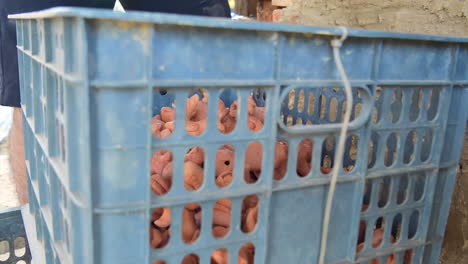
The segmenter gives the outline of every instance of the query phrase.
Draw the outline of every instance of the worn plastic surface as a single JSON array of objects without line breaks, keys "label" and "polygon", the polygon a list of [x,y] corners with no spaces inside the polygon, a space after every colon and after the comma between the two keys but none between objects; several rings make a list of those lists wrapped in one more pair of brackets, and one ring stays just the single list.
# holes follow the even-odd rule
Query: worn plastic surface
[{"label": "worn plastic surface", "polygon": [[31,263],[31,255],[27,239],[20,208],[11,208],[0,210],[0,264],[10,264],[23,263],[27,264]]},{"label": "worn plastic surface", "polygon": [[[17,16],[18,50],[27,165],[30,185],[31,212],[35,215],[38,236],[46,241],[48,263],[150,263],[162,259],[168,264],[179,263],[186,254],[196,253],[202,263],[209,263],[211,253],[218,248],[229,249],[229,263],[236,263],[239,247],[248,242],[255,244],[255,263],[317,263],[324,206],[330,175],[323,174],[320,167],[336,166],[332,162],[344,97],[328,41],[341,33],[338,29],[242,22],[233,22],[228,20],[129,12],[124,14],[98,10],[60,8]],[[327,259],[327,263],[368,263],[376,257],[384,264],[390,255],[402,264],[406,252],[412,249],[411,263],[437,263],[447,216],[466,123],[468,75],[468,39],[352,30],[341,51],[344,66],[355,91],[355,109],[344,162],[339,178],[332,213]],[[149,187],[150,155],[159,148],[173,151],[175,181],[170,192],[163,196],[153,195]],[[186,134],[184,126],[185,99],[189,93],[201,87],[208,93],[208,127],[202,135],[196,137]],[[188,192],[182,185],[183,155],[192,146],[202,146],[205,152],[204,185],[197,192]],[[164,249],[150,249],[148,235],[151,208],[170,207],[172,215],[171,240]],[[234,181],[228,188],[218,188],[214,183],[214,165],[216,150],[225,143],[235,147]],[[201,235],[194,244],[185,244],[180,235],[182,210],[188,202],[199,202],[203,209]],[[217,239],[211,235],[212,205],[219,198],[230,198],[232,203],[231,231],[225,238]],[[249,142],[260,142],[263,147],[262,177],[253,185],[243,181],[244,152]],[[165,105],[174,105],[176,109],[176,125],[172,137],[159,139],[150,134],[150,119]],[[237,98],[240,102],[236,129],[230,134],[221,134],[216,127],[217,100],[220,96],[228,105]],[[261,199],[257,229],[247,235],[240,230],[240,210],[243,197],[254,193]],[[247,97],[253,92],[258,103],[266,105],[264,129],[256,133],[247,130]],[[285,139],[289,144],[287,175],[280,182],[272,179],[275,142]],[[297,177],[296,162],[299,142],[306,138],[313,141],[312,169],[306,177]],[[384,228],[383,241],[377,248],[371,245],[374,228]],[[360,222],[365,223],[364,249],[356,254]],[[369,209],[361,212],[364,203]],[[394,244],[391,236],[398,238]]]}]

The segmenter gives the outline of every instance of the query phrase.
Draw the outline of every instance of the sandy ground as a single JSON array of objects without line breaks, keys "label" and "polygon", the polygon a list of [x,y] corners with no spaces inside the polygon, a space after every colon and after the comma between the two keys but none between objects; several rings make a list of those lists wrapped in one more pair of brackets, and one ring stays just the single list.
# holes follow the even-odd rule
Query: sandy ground
[{"label": "sandy ground", "polygon": [[6,208],[14,207],[19,206],[19,202],[11,172],[8,160],[7,147],[7,141],[0,143],[0,187],[1,185],[0,192],[0,210]]}]

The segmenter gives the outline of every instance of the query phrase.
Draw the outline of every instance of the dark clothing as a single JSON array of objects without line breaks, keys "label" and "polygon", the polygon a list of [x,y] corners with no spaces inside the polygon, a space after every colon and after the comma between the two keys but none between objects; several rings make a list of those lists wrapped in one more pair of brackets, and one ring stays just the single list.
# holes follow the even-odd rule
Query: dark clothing
[{"label": "dark clothing", "polygon": [[[20,107],[20,98],[16,41],[16,30],[15,21],[8,20],[7,15],[13,14],[36,11],[53,7],[58,6],[93,7],[98,8],[107,8],[112,9],[116,0],[0,0],[0,105],[18,107]],[[230,10],[228,0],[119,0],[126,10],[132,10],[181,14],[207,16],[230,17]]]},{"label": "dark clothing", "polygon": [[191,15],[223,17],[231,17],[230,13],[230,8],[227,0],[151,0],[153,1],[145,0],[120,0],[120,2],[125,9],[132,10],[172,13]]},{"label": "dark clothing", "polygon": [[20,98],[16,41],[16,28],[14,20],[10,20],[6,17],[10,14],[22,13],[36,11],[57,6],[99,7],[108,8],[113,8],[115,0],[0,0],[0,86],[0,105],[18,107],[20,107]]}]

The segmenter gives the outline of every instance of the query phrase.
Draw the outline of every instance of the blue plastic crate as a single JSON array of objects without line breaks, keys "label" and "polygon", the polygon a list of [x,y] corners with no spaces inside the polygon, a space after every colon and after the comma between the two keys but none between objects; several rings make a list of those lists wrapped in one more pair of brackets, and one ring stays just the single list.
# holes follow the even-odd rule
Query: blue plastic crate
[{"label": "blue plastic crate", "polygon": [[[201,263],[208,263],[213,250],[223,248],[229,250],[229,263],[236,263],[239,247],[249,242],[255,245],[255,263],[317,263],[324,207],[330,179],[320,168],[333,166],[334,151],[345,101],[341,82],[333,59],[330,40],[342,34],[339,29],[231,21],[218,19],[136,12],[119,13],[89,9],[58,8],[41,12],[12,16],[17,19],[18,51],[27,165],[30,186],[31,212],[35,214],[38,236],[46,241],[48,263],[151,263],[163,259],[167,264],[180,263],[185,254],[198,254]],[[468,103],[468,38],[462,38],[349,30],[349,36],[341,49],[341,57],[354,90],[353,121],[349,134],[343,166],[348,169],[340,172],[332,213],[326,263],[367,263],[376,258],[385,264],[389,255],[402,264],[406,253],[412,249],[411,263],[437,263],[443,236],[466,123]],[[214,182],[214,162],[217,148],[224,144],[235,146],[235,161],[243,161],[246,148],[250,142],[261,142],[263,154],[262,177],[253,185],[243,181],[243,162],[235,162],[234,181],[228,188],[218,188]],[[175,160],[173,188],[164,196],[154,195],[149,188],[151,155],[160,148],[172,151]],[[208,127],[201,136],[189,136],[184,129],[185,100],[188,94],[202,88],[208,93]],[[185,190],[182,183],[184,153],[193,146],[202,146],[205,152],[204,185],[196,193]],[[149,247],[149,225],[152,208],[169,207],[172,213],[171,240],[163,250]],[[189,202],[198,202],[203,208],[201,235],[194,244],[183,243],[180,233],[182,209]],[[225,238],[217,239],[211,235],[212,206],[219,198],[229,198],[232,203],[231,230]],[[158,139],[150,134],[150,120],[162,106],[176,106],[175,132],[168,139]],[[236,129],[230,134],[221,134],[216,128],[217,98],[229,104],[238,99],[239,107]],[[240,230],[240,211],[242,200],[249,194],[256,194],[261,201],[256,231],[246,234]],[[264,128],[255,134],[247,129],[246,101],[253,92],[257,103],[267,106]],[[306,177],[298,177],[295,167],[299,143],[305,138],[313,141],[312,169]],[[284,139],[289,145],[287,174],[281,181],[272,180],[275,143]],[[370,245],[374,228],[384,228],[383,241],[377,248]],[[364,250],[356,252],[358,239],[364,240]],[[364,238],[358,237],[360,225],[366,229]],[[398,238],[393,244],[391,236]]]},{"label": "blue plastic crate", "polygon": [[11,264],[22,263],[27,264],[31,263],[31,255],[25,230],[20,208],[0,209],[0,263],[5,264]]}]

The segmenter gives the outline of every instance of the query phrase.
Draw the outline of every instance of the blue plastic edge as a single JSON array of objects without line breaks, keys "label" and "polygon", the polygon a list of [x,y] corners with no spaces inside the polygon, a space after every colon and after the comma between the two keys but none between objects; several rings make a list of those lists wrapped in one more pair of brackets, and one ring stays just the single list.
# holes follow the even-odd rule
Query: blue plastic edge
[{"label": "blue plastic edge", "polygon": [[[183,26],[196,26],[216,28],[226,28],[243,30],[274,31],[305,34],[309,33],[314,34],[335,36],[342,34],[342,29],[335,27],[319,27],[258,22],[233,21],[229,19],[206,17],[183,15],[179,15],[151,12],[129,11],[124,13],[120,12],[115,12],[111,10],[91,8],[57,7],[40,11],[13,15],[9,15],[8,18],[13,19],[26,19],[45,18],[61,16],[68,17],[79,17],[93,19],[108,19],[135,22],[142,22],[180,25]],[[468,37],[447,36],[403,33],[377,31],[353,29],[348,29],[349,37],[379,38],[391,38],[448,42],[457,42],[468,43]]]}]

